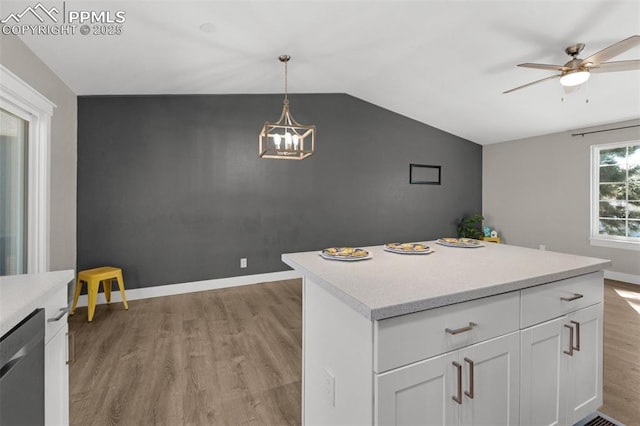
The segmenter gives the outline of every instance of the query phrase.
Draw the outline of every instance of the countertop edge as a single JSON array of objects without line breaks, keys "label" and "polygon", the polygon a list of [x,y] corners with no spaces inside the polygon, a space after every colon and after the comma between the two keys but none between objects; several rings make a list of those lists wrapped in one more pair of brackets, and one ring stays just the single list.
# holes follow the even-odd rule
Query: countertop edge
[{"label": "countertop edge", "polygon": [[326,281],[291,259],[286,254],[282,254],[281,259],[283,262],[295,270],[302,272],[303,277],[309,277],[324,289],[346,304],[369,320],[373,320],[372,315],[373,310],[368,306],[352,296],[342,291],[332,284]]},{"label": "countertop edge", "polygon": [[[38,291],[24,291],[23,293],[26,297],[18,302],[11,300],[8,302],[21,304],[15,309],[11,310],[9,314],[5,316],[5,312],[0,312],[0,336],[3,336],[10,331],[27,316],[36,309],[43,307],[47,299],[53,295],[61,286],[66,285],[75,279],[75,271],[71,269],[36,274],[27,274],[16,276],[4,276],[0,282],[0,286],[7,284],[11,281],[11,285],[20,285],[16,282],[23,280],[27,282],[35,277],[38,279],[47,281],[43,288]],[[0,288],[0,293],[2,293],[1,286]],[[5,299],[4,303],[8,303]]]},{"label": "countertop edge", "polygon": [[550,274],[539,276],[533,278],[496,285],[490,287],[478,289],[427,299],[409,302],[396,305],[377,308],[372,308],[370,314],[366,317],[376,321],[421,311],[464,302],[505,293],[516,291],[579,276],[585,275],[603,270],[606,266],[610,266],[612,262],[608,261],[601,264],[559,272],[554,274]]},{"label": "countertop edge", "polygon": [[378,307],[369,306],[320,277],[294,260],[286,253],[281,255],[281,260],[290,267],[300,272],[305,276],[310,278],[324,289],[342,301],[369,320],[376,321],[426,310],[496,295],[513,291],[517,291],[527,288],[588,274],[599,271],[612,264],[611,260],[605,260],[585,266],[537,276],[520,280],[498,284],[492,286],[455,293],[393,305]]}]

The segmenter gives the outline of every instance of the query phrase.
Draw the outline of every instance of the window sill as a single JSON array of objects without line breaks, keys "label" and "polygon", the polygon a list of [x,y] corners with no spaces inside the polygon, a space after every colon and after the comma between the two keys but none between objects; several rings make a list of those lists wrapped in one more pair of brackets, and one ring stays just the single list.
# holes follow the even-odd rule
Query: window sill
[{"label": "window sill", "polygon": [[640,241],[638,242],[624,241],[592,237],[590,240],[590,245],[604,247],[620,249],[627,250],[633,250],[640,251]]}]

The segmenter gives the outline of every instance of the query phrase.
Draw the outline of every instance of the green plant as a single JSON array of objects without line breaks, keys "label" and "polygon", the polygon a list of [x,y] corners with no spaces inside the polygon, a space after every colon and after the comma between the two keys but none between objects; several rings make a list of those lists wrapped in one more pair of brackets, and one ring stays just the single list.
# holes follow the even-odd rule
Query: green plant
[{"label": "green plant", "polygon": [[483,236],[482,227],[482,222],[485,218],[480,214],[476,213],[468,217],[463,217],[457,226],[457,232],[459,238],[471,238],[478,239]]}]

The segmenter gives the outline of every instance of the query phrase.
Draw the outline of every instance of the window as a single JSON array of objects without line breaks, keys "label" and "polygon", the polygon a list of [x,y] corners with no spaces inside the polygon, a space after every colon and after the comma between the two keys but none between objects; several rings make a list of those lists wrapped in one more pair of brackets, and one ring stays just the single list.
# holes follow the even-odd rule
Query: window
[{"label": "window", "polygon": [[640,140],[622,143],[607,145],[592,146],[592,176],[591,239],[592,244],[605,246],[640,250]]},{"label": "window", "polygon": [[0,168],[0,275],[45,272],[49,267],[49,214],[50,126],[54,105],[1,64],[0,67]]},{"label": "window", "polygon": [[0,260],[0,275],[7,275],[22,274],[27,272],[27,258],[26,253],[27,231],[26,223],[27,219],[27,169],[28,165],[27,156],[28,122],[5,110],[0,108]]}]

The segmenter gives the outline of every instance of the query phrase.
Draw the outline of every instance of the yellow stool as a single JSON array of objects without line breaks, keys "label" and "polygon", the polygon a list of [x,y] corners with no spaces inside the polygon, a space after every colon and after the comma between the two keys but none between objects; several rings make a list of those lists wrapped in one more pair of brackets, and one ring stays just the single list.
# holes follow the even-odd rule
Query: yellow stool
[{"label": "yellow stool", "polygon": [[110,303],[111,295],[111,288],[112,280],[116,278],[121,295],[124,307],[128,311],[128,305],[126,300],[122,272],[120,268],[107,266],[81,271],[78,273],[73,304],[70,313],[73,316],[81,291],[83,282],[87,282],[88,308],[88,321],[91,322],[94,316],[98,291],[100,283],[102,282],[107,303]]}]

